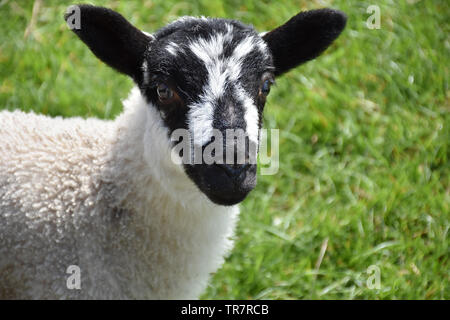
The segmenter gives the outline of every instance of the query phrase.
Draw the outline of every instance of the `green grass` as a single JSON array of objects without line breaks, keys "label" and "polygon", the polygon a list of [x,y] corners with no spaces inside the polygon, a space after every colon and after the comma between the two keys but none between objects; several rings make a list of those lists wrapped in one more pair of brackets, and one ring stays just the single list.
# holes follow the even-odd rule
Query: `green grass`
[{"label": "green grass", "polygon": [[[320,58],[300,67],[279,79],[268,100],[265,116],[265,127],[280,129],[280,170],[275,176],[260,176],[257,188],[242,204],[241,218],[237,231],[235,249],[215,276],[203,298],[244,299],[450,299],[449,205],[450,201],[449,128],[450,5],[449,1],[374,1],[381,7],[381,30],[368,30],[366,9],[373,1],[274,1],[261,0],[227,1],[203,0],[196,3],[170,0],[137,1],[88,1],[116,9],[145,31],[155,30],[181,15],[202,15],[235,18],[254,25],[259,30],[269,30],[285,21],[300,10],[328,6],[345,11],[349,17],[347,28],[333,46]],[[72,1],[45,0],[32,33],[25,40],[24,32],[31,18],[33,1],[0,0],[0,108],[31,110],[50,115],[112,118],[121,111],[121,103],[132,86],[131,80],[117,74],[99,61],[65,26],[61,15]],[[380,290],[367,288],[367,267],[377,265],[382,273]],[[321,247],[326,248],[320,267],[316,267]]]}]

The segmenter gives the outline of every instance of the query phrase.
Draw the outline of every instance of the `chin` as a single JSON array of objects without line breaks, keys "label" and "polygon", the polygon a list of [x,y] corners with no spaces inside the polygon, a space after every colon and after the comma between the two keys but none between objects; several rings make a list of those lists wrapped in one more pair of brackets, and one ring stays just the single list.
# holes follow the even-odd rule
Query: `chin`
[{"label": "chin", "polygon": [[218,205],[227,206],[235,205],[243,201],[249,193],[253,190],[256,185],[256,165],[222,165],[214,164],[210,165],[202,164],[197,165],[186,165],[185,170],[189,177],[206,196],[214,203]]}]

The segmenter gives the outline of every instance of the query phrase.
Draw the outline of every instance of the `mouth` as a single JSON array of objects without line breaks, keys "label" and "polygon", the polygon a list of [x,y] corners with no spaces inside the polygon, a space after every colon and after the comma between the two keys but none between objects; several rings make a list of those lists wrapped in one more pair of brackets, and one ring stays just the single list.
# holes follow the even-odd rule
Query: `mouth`
[{"label": "mouth", "polygon": [[188,175],[202,192],[213,202],[218,205],[231,206],[239,203],[243,201],[249,193],[256,185],[256,164],[233,165],[223,164],[214,164],[210,165],[202,164],[196,165],[184,165]]}]

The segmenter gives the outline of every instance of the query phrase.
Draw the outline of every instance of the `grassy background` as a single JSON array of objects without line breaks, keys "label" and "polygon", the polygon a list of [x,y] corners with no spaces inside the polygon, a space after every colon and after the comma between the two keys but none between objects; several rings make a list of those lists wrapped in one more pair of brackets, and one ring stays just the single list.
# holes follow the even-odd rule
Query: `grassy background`
[{"label": "grassy background", "polygon": [[[276,299],[403,299],[450,299],[449,229],[450,171],[449,161],[450,111],[448,80],[450,61],[450,6],[447,0],[437,1],[335,1],[201,0],[197,2],[169,0],[139,1],[88,1],[116,9],[145,31],[155,30],[181,15],[202,15],[235,18],[254,25],[259,31],[268,30],[282,23],[300,10],[330,6],[345,11],[349,17],[347,28],[335,44],[321,58],[300,67],[281,78],[269,97],[265,115],[265,127],[280,129],[280,170],[276,176],[260,176],[256,190],[244,201],[234,251],[214,277],[203,298]],[[38,13],[36,23],[25,38],[24,33],[32,17],[33,0],[0,0],[0,108],[31,110],[50,115],[112,118],[121,111],[121,102],[132,86],[131,80],[117,74],[101,63],[65,26],[61,15],[72,1],[46,0]],[[381,30],[369,30],[364,23],[368,19],[367,6],[377,3],[381,10]],[[367,289],[367,267],[377,265],[381,272],[381,290]],[[318,264],[321,247],[325,250],[322,262]]]}]

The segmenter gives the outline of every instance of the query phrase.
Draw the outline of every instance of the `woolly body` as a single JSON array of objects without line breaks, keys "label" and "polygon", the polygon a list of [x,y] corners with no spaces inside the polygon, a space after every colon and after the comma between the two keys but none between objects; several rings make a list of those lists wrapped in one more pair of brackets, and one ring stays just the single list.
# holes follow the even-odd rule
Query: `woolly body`
[{"label": "woolly body", "polygon": [[[3,142],[0,146],[0,277],[0,298],[119,298],[182,299],[197,298],[206,285],[209,275],[222,264],[225,252],[231,248],[231,238],[238,213],[237,206],[228,207],[215,205],[189,180],[182,170],[167,159],[171,147],[156,137],[166,134],[159,118],[143,99],[139,91],[135,89],[125,103],[125,112],[114,121],[52,118],[19,112],[0,112],[0,136]],[[66,271],[70,265],[78,265],[81,271],[81,290],[67,289],[66,282],[69,276]]]}]

